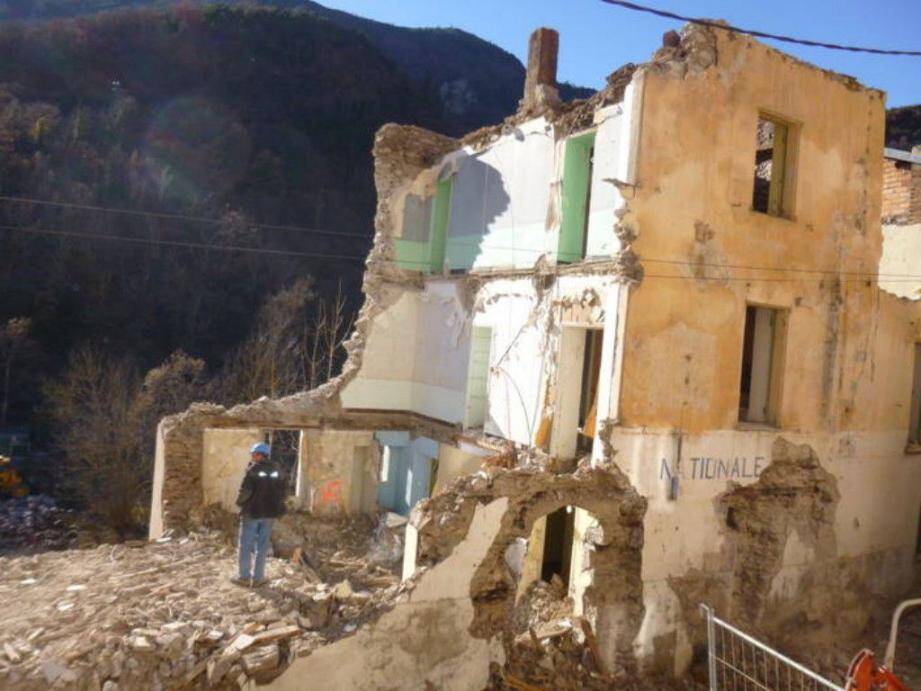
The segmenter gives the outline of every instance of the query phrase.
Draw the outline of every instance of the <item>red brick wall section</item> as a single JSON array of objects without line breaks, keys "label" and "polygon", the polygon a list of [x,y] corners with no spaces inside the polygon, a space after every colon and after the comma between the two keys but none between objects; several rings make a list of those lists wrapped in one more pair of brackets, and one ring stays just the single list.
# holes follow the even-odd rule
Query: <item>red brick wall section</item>
[{"label": "red brick wall section", "polygon": [[[921,165],[915,163],[912,167],[911,199],[909,213],[909,223],[921,223]],[[918,150],[919,146],[914,149]]]},{"label": "red brick wall section", "polygon": [[921,165],[885,158],[883,166],[882,219],[884,224],[908,224],[921,223]]}]

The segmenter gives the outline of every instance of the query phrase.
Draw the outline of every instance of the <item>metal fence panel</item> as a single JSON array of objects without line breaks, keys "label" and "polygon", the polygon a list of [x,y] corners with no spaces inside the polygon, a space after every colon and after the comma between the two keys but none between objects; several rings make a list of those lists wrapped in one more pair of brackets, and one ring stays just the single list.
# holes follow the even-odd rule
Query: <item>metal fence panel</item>
[{"label": "metal fence panel", "polygon": [[700,605],[707,622],[709,685],[710,691],[845,691],[844,687],[835,684],[718,618],[708,606]]}]

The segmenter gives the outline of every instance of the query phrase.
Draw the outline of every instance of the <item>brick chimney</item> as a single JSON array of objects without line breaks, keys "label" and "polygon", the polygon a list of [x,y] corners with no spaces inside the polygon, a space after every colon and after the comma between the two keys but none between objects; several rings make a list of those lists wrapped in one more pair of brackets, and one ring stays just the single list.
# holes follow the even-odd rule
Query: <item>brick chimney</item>
[{"label": "brick chimney", "polygon": [[558,32],[554,29],[542,27],[535,30],[530,36],[526,77],[521,108],[529,109],[545,105],[554,104],[559,102],[556,79],[559,38]]}]

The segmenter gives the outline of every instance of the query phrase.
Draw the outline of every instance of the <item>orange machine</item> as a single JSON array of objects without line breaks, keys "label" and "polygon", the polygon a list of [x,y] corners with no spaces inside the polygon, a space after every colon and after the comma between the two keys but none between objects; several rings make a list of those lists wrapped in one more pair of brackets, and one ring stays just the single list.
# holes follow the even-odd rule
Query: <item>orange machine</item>
[{"label": "orange machine", "polygon": [[895,653],[899,622],[904,611],[912,607],[921,606],[921,598],[903,601],[895,610],[891,624],[890,635],[882,665],[877,664],[875,655],[872,651],[865,649],[859,652],[852,661],[848,670],[846,691],[909,691],[909,687],[894,674]]},{"label": "orange machine", "polygon": [[14,497],[21,497],[26,495],[30,492],[28,486],[24,483],[20,474],[13,466],[10,458],[6,456],[0,456],[0,495],[6,495]]}]

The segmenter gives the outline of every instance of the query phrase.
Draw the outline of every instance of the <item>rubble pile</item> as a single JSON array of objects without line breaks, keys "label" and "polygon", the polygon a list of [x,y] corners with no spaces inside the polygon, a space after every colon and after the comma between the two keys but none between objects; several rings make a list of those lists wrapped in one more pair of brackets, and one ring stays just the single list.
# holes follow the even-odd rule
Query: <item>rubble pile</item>
[{"label": "rubble pile", "polygon": [[555,574],[551,584],[539,580],[529,586],[519,599],[513,614],[513,640],[506,646],[509,654],[505,672],[505,684],[510,688],[605,689],[612,688],[613,679],[598,655],[593,633],[587,621],[573,614],[573,603],[563,582]]},{"label": "rubble pile", "polygon": [[574,615],[573,602],[563,581],[555,575],[550,583],[540,580],[531,584],[519,597],[512,616],[512,634],[506,642],[507,661],[504,669],[498,670],[491,677],[490,690],[537,691],[543,689],[575,690],[588,689],[630,689],[638,691],[662,691],[668,689],[703,689],[707,686],[690,679],[678,681],[653,675],[638,676],[635,671],[622,668],[608,669],[603,662],[592,627],[587,619]]},{"label": "rubble pile", "polygon": [[269,558],[265,585],[249,589],[230,582],[236,571],[235,551],[218,531],[201,532],[140,547],[104,545],[94,549],[0,558],[0,689],[82,688],[107,690],[134,689],[240,688],[250,679],[261,682],[274,678],[295,658],[346,635],[389,605],[402,589],[393,569],[362,559],[359,552],[370,547],[369,533],[357,538],[346,524],[322,523],[325,538],[316,553],[301,549],[292,560]]},{"label": "rubble pile", "polygon": [[0,500],[0,554],[14,550],[43,549],[65,549],[77,546],[78,533],[74,523],[74,513],[58,506],[54,499],[45,495],[33,495],[23,497]]}]

